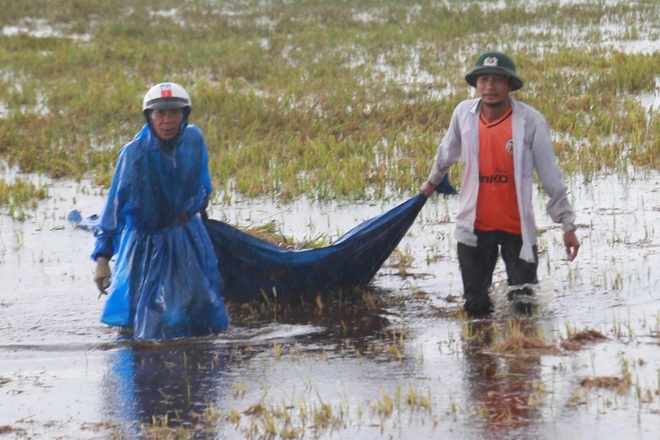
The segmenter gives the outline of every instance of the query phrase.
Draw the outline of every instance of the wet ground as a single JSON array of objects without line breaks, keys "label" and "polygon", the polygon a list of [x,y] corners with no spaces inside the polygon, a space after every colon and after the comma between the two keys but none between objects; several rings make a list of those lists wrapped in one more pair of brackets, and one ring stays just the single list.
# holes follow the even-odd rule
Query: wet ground
[{"label": "wet ground", "polygon": [[[498,308],[492,320],[470,322],[460,315],[461,285],[452,232],[457,199],[437,197],[429,201],[399,248],[365,290],[339,292],[290,304],[230,304],[233,328],[218,337],[134,344],[98,321],[103,303],[91,279],[94,266],[89,257],[94,241],[91,233],[71,227],[65,216],[74,207],[86,216],[101,211],[104,197],[89,185],[52,181],[50,199],[40,204],[34,217],[22,222],[0,215],[0,438],[265,438],[535,438],[657,438],[660,411],[660,174],[631,175],[570,181],[582,245],[577,261],[566,263],[560,230],[543,214],[543,196],[536,200],[540,237],[540,285],[532,318],[517,315],[505,300],[506,290],[499,284],[492,292]],[[362,205],[340,204],[312,205],[302,202],[280,206],[261,200],[234,201],[231,206],[213,206],[210,216],[244,226],[276,221],[284,234],[300,239],[324,233],[336,238],[360,222],[404,201],[394,200]],[[497,266],[495,280],[504,280],[503,266]]]}]

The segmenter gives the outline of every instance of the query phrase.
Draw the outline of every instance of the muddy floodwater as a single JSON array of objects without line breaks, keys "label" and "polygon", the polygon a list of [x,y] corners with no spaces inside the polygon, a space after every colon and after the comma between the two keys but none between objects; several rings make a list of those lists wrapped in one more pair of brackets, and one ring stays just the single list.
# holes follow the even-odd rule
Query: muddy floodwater
[{"label": "muddy floodwater", "polygon": [[[535,201],[540,233],[539,285],[533,317],[516,316],[505,300],[506,290],[498,283],[493,292],[497,308],[494,319],[472,322],[461,316],[461,284],[453,235],[457,198],[434,197],[427,203],[402,243],[365,290],[332,293],[287,304],[229,304],[233,321],[230,331],[215,337],[135,344],[98,321],[103,303],[92,281],[92,233],[73,227],[65,218],[73,208],[88,216],[101,210],[104,196],[88,184],[63,181],[50,182],[50,198],[39,205],[33,217],[22,222],[0,215],[0,438],[67,439],[129,438],[346,438],[577,439],[615,438],[658,439],[660,414],[660,174],[653,172],[569,180],[582,246],[576,262],[567,263],[559,229],[546,218],[542,193]],[[336,238],[355,225],[404,201],[397,199],[368,204],[311,204],[301,201],[286,206],[254,198],[211,207],[210,216],[242,227],[275,221],[284,234],[300,240],[322,234]],[[504,269],[500,262],[494,279],[504,281]]]}]

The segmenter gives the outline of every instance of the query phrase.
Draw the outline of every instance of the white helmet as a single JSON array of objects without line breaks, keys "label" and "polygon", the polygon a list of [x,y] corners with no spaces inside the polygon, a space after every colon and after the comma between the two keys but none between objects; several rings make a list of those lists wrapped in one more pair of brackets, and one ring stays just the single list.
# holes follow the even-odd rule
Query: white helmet
[{"label": "white helmet", "polygon": [[170,82],[164,82],[154,86],[148,91],[144,97],[142,110],[146,113],[148,110],[159,109],[163,110],[181,108],[187,108],[187,112],[189,112],[191,108],[191,102],[189,94],[181,85]]}]

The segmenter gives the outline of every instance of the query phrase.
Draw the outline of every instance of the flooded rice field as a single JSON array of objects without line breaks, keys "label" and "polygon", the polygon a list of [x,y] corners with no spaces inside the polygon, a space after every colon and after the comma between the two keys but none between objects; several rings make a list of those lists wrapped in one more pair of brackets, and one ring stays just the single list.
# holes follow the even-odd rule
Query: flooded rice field
[{"label": "flooded rice field", "polygon": [[[431,198],[398,248],[366,289],[313,295],[292,304],[229,304],[233,326],[226,333],[213,337],[135,344],[98,321],[103,303],[92,281],[92,233],[73,227],[65,218],[72,208],[88,216],[101,210],[104,196],[91,186],[67,181],[48,182],[51,197],[39,205],[34,217],[22,222],[0,215],[0,438],[332,438],[459,438],[463,439],[514,438],[656,438],[660,412],[660,178],[657,172],[569,180],[582,246],[576,262],[566,262],[560,231],[544,214],[542,193],[535,200],[540,227],[540,285],[532,318],[518,316],[507,306],[505,289],[497,284],[492,292],[498,309],[492,320],[468,321],[461,314],[461,284],[453,234],[457,198]],[[361,222],[399,204],[400,199],[367,204],[310,204],[303,201],[282,205],[252,198],[210,208],[210,216],[242,227],[276,221],[283,234],[299,239],[325,233],[334,239]],[[497,266],[495,280],[504,281],[504,266]]]}]

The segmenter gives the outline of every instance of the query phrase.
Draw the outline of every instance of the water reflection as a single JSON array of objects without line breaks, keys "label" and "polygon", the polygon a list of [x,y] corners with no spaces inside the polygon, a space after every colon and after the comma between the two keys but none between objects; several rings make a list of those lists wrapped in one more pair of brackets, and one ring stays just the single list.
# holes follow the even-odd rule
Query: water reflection
[{"label": "water reflection", "polygon": [[[301,353],[322,350],[330,355],[350,349],[360,353],[367,352],[386,355],[384,347],[395,339],[388,330],[389,320],[382,303],[388,292],[370,289],[331,292],[320,297],[307,297],[288,303],[269,301],[254,302],[247,304],[227,303],[232,322],[232,330],[212,338],[192,338],[169,341],[121,341],[120,346],[110,357],[108,372],[104,380],[104,397],[106,418],[116,421],[121,436],[132,438],[144,435],[145,431],[161,428],[185,428],[187,435],[196,438],[213,438],[215,433],[222,430],[218,413],[236,393],[232,388],[237,377],[252,377],[254,367],[245,356],[259,358],[259,368],[271,365],[281,368],[282,362],[273,347],[275,343],[292,342]],[[299,376],[286,373],[279,380],[299,381]]]},{"label": "water reflection", "polygon": [[[297,342],[314,344],[319,343],[331,350],[345,344],[348,339],[361,349],[365,349],[371,341],[383,335],[390,324],[386,303],[391,294],[389,290],[368,286],[339,289],[328,291],[309,293],[288,301],[277,301],[273,299],[246,303],[226,302],[232,324],[236,328],[252,328],[275,324],[306,327],[312,329],[323,329],[320,331],[311,331]],[[253,344],[259,344],[259,340],[253,340]]]},{"label": "water reflection", "polygon": [[117,421],[124,435],[134,436],[145,427],[156,428],[181,427],[191,432],[214,432],[217,415],[214,409],[218,400],[222,398],[226,385],[223,373],[227,365],[228,351],[226,347],[215,345],[209,340],[195,338],[155,343],[131,343],[121,348],[112,356],[105,382],[104,399],[109,419]]},{"label": "water reflection", "polygon": [[483,432],[486,438],[501,438],[510,437],[513,433],[521,430],[528,434],[540,418],[538,409],[541,368],[540,351],[546,347],[538,337],[538,329],[533,321],[525,319],[502,322],[486,321],[465,323],[463,331],[465,379],[468,383],[468,406],[484,426]]}]

